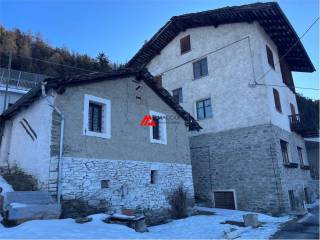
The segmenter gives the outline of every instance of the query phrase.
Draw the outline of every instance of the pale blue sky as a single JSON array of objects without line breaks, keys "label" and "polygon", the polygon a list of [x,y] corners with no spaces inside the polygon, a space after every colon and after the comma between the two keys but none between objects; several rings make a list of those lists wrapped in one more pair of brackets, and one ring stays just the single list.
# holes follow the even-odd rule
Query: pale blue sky
[{"label": "pale blue sky", "polygon": [[[104,51],[113,62],[123,63],[130,59],[142,45],[144,41],[148,39],[168,20],[175,15],[212,9],[227,6],[238,5],[256,2],[251,0],[214,0],[123,0],[119,1],[113,0],[21,0],[0,0],[0,21],[7,29],[17,27],[24,31],[30,30],[35,33],[39,32],[51,45],[59,47],[65,46],[71,50],[82,53],[86,53],[91,56],[96,56],[98,52]],[[279,0],[278,2],[299,35],[303,33],[319,14],[319,0]],[[319,67],[319,22],[306,34],[302,41],[314,65],[318,71]],[[294,77],[296,86],[315,88],[319,88],[319,79],[318,72],[314,73],[294,73]],[[296,89],[306,96],[313,98],[319,98],[319,91]]]}]

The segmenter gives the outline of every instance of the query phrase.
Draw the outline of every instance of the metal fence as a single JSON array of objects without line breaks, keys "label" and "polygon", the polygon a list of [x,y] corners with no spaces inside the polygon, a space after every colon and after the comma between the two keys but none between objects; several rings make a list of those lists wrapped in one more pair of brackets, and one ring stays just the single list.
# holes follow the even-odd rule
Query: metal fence
[{"label": "metal fence", "polygon": [[9,74],[8,69],[2,68],[0,68],[0,85],[6,86],[7,82],[10,87],[10,88],[25,89],[29,89],[33,87],[38,83],[47,78],[49,78],[49,76],[44,75],[40,74],[25,72],[21,71],[13,70],[10,71],[10,80],[9,78]]}]

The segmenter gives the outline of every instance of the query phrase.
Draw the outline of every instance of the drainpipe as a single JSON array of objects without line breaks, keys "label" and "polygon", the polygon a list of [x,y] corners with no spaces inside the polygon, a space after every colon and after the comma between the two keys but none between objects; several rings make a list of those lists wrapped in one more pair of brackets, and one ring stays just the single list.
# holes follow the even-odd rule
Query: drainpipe
[{"label": "drainpipe", "polygon": [[[62,180],[61,182],[62,174],[62,164],[63,148],[64,130],[64,114],[55,106],[46,98],[46,99],[48,102],[50,107],[51,107],[57,112],[60,117],[61,121],[60,126],[60,139],[59,143],[60,145],[59,149],[58,168],[58,180],[57,185],[58,183],[57,190],[57,201],[59,205],[61,202],[61,191],[62,185],[61,187]],[[41,84],[42,96],[45,97],[46,97],[45,88],[45,82],[42,82]]]}]

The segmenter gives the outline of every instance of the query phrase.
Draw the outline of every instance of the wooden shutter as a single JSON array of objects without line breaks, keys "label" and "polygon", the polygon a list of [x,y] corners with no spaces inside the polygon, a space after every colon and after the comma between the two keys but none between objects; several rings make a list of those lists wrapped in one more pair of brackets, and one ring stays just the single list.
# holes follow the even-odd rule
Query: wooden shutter
[{"label": "wooden shutter", "polygon": [[154,77],[154,81],[155,81],[157,86],[161,88],[162,86],[162,76],[160,75],[158,75]]},{"label": "wooden shutter", "polygon": [[186,36],[180,39],[180,46],[181,54],[185,53],[191,50],[190,35]]},{"label": "wooden shutter", "polygon": [[294,115],[296,115],[296,111],[294,106],[291,102],[290,104],[291,114]]},{"label": "wooden shutter", "polygon": [[275,89],[273,89],[274,100],[275,102],[275,106],[277,110],[277,111],[282,112],[282,110],[281,105],[279,92]]},{"label": "wooden shutter", "polygon": [[234,193],[230,191],[220,191],[218,192],[214,192],[214,197],[215,207],[218,208],[231,209],[235,209]]}]

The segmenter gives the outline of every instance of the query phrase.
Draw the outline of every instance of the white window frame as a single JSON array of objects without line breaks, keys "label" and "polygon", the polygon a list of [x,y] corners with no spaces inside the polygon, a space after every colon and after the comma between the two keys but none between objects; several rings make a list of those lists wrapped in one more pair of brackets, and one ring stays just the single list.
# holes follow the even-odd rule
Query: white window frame
[{"label": "white window frame", "polygon": [[[110,139],[111,137],[111,101],[107,99],[102,98],[91,95],[85,94],[84,99],[83,121],[83,135]],[[103,105],[103,111],[102,128],[102,132],[98,132],[90,131],[88,128],[89,108],[89,103],[91,102]]]},{"label": "white window frame", "polygon": [[153,111],[150,111],[150,117],[155,116],[159,117],[159,121],[160,139],[153,139],[153,127],[151,126],[149,127],[150,131],[150,141],[151,143],[162,144],[167,144],[167,135],[166,120],[166,116],[165,114]]}]

